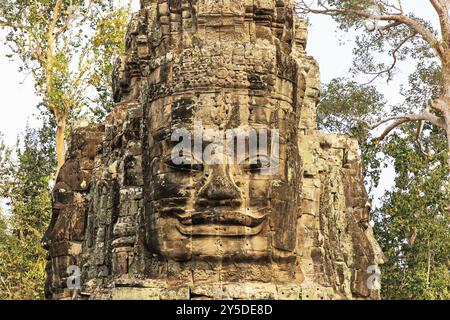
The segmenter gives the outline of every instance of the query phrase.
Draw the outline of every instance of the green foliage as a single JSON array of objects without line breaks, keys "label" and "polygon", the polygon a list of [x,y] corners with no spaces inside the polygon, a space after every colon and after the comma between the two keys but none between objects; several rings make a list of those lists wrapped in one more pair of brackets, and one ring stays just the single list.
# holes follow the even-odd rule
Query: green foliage
[{"label": "green foliage", "polygon": [[[440,62],[439,57],[436,53],[436,42],[439,42],[439,34],[430,22],[416,16],[412,13],[404,12],[402,6],[403,0],[394,2],[374,0],[321,0],[311,1],[297,0],[300,13],[307,13],[311,10],[318,9],[320,13],[331,16],[339,29],[345,32],[352,30],[357,32],[353,54],[353,67],[351,71],[355,74],[363,74],[369,76],[372,82],[374,78],[385,77],[389,81],[393,79],[399,62],[417,63],[417,69],[426,61]],[[379,16],[385,16],[384,20],[378,20]],[[385,17],[395,17],[389,20]]]},{"label": "green foliage", "polygon": [[383,277],[382,296],[386,299],[450,299],[450,280],[448,270],[450,247],[450,236],[448,229],[450,222],[450,214],[446,209],[450,201],[450,183],[449,183],[445,149],[446,141],[445,133],[431,128],[424,142],[428,149],[436,150],[429,155],[423,154],[413,142],[405,134],[403,138],[397,134],[392,135],[385,145],[384,152],[394,159],[394,166],[397,174],[395,180],[395,188],[384,195],[382,207],[377,210],[374,218],[376,222],[375,233],[389,261],[382,267]]},{"label": "green foliage", "polygon": [[[447,135],[434,121],[434,126],[427,122],[411,122],[401,125],[383,142],[375,146],[368,142],[370,125],[363,125],[366,121],[374,124],[381,113],[377,103],[385,104],[373,88],[337,79],[326,86],[324,99],[319,106],[319,119],[322,128],[335,132],[344,132],[358,139],[361,147],[366,177],[376,186],[379,175],[375,167],[391,162],[395,173],[394,188],[386,193],[375,213],[375,234],[389,260],[382,268],[383,281],[382,292],[383,299],[450,299],[449,285],[450,243],[448,228],[450,224],[450,196]],[[440,99],[445,102],[448,74],[443,62],[448,54],[445,39],[439,40],[447,34],[444,27],[440,35],[429,22],[402,10],[402,0],[393,2],[373,0],[328,0],[306,1],[298,0],[300,11],[330,15],[337,22],[339,30],[346,31],[353,29],[357,32],[353,54],[353,66],[350,71],[356,76],[369,76],[369,84],[377,78],[385,77],[388,82],[394,78],[401,61],[417,66],[406,83],[401,86],[400,91],[404,98],[403,103],[383,107],[392,117],[427,111],[444,120],[442,110],[436,102]],[[435,7],[443,28],[447,12]],[[311,2],[316,5],[311,11]]]},{"label": "green foliage", "polygon": [[373,86],[369,85],[362,85],[350,80],[338,78],[323,86],[322,91],[322,97],[317,109],[318,126],[322,130],[334,133],[347,134],[358,140],[362,156],[363,169],[366,177],[368,177],[369,189],[376,187],[378,185],[380,173],[380,167],[379,146],[370,142],[370,124],[380,119],[384,113],[383,109],[386,102],[383,95]]},{"label": "green foliage", "polygon": [[[448,268],[450,260],[450,236],[448,229],[450,222],[450,213],[448,209],[450,201],[450,185],[447,162],[447,142],[445,132],[425,122],[419,145],[413,141],[418,127],[411,124],[404,126],[398,134],[394,134],[386,142],[382,152],[392,159],[396,174],[394,189],[386,193],[380,206],[375,215],[376,224],[375,233],[389,261],[382,268],[383,276],[382,296],[386,299],[450,299],[450,281]],[[409,78],[409,83],[402,90],[405,100],[405,106],[399,106],[398,112],[403,112],[411,106],[416,109],[428,108],[429,97],[436,98],[441,92],[441,68],[433,61],[419,61],[417,70]]]},{"label": "green foliage", "polygon": [[30,1],[0,0],[0,26],[7,30],[5,41],[11,51],[10,56],[18,56],[23,63],[19,71],[27,71],[33,75],[37,95],[42,98],[41,105],[47,108],[58,122],[66,122],[70,117],[74,118],[90,109],[97,118],[111,109],[112,99],[110,75],[115,57],[122,53],[125,31],[130,15],[130,7],[121,5],[112,0],[98,0],[92,1],[76,0],[36,0]]},{"label": "green foliage", "polygon": [[[381,144],[375,145],[370,142],[370,127],[368,123],[375,121],[382,115],[385,102],[382,95],[377,92],[376,88],[341,79],[336,79],[324,86],[322,100],[318,107],[318,115],[319,127],[323,130],[338,133],[346,133],[359,140],[368,185],[376,185],[379,178],[380,164],[390,160],[396,173],[393,190],[387,192],[381,200],[381,206],[374,212],[375,234],[388,260],[382,267],[382,298],[387,299],[450,299],[450,285],[448,267],[450,259],[450,236],[448,229],[450,222],[450,213],[446,210],[450,202],[450,183],[448,174],[445,132],[425,122],[420,146],[415,141],[417,127],[412,123],[405,125]],[[418,70],[410,78],[409,84],[403,91],[406,100],[416,103],[418,108],[427,102],[423,95],[439,95],[440,72],[433,63],[428,69],[424,68]],[[398,106],[399,113],[403,106]]]},{"label": "green foliage", "polygon": [[[322,88],[322,97],[317,109],[319,126],[321,129],[325,129],[332,132],[341,133],[353,132],[358,125],[364,126],[369,129],[368,124],[378,120],[383,113],[383,108],[386,103],[384,97],[374,86],[357,84],[357,82],[345,79],[340,78],[332,80]],[[354,136],[358,136],[355,132]]]},{"label": "green foliage", "polygon": [[9,201],[9,212],[0,214],[0,299],[42,299],[44,295],[46,252],[41,246],[41,240],[50,220],[51,212],[51,200],[50,183],[55,167],[55,159],[52,140],[53,130],[50,126],[46,125],[40,130],[27,129],[23,138],[23,147],[16,147],[17,161],[10,160],[3,166],[4,178],[0,185],[1,194]]},{"label": "green foliage", "polygon": [[[401,25],[395,28],[390,28],[382,32],[361,32],[355,39],[356,45],[353,51],[354,56],[352,72],[357,73],[362,73],[374,78],[384,76],[388,81],[392,80],[396,73],[396,69],[400,62],[410,59],[423,60],[435,57],[434,52],[426,41],[412,33],[409,27],[405,25]],[[415,18],[429,28],[430,31],[435,32],[428,23],[418,18]]]},{"label": "green foliage", "polygon": [[[10,158],[11,151],[3,142],[2,135],[0,132],[0,184],[3,185],[5,180],[5,178],[7,175],[7,167],[8,161]],[[1,197],[1,192],[0,195]]]},{"label": "green foliage", "polygon": [[[9,209],[0,215],[0,299],[43,299],[46,253],[41,247],[40,240],[49,222],[51,214],[51,202],[50,183],[55,171],[55,127],[60,137],[64,135],[66,125],[80,117],[87,117],[94,120],[101,120],[112,108],[111,74],[115,57],[124,51],[124,37],[130,14],[130,7],[121,5],[112,0],[36,0],[30,1],[0,0],[0,28],[7,30],[4,42],[10,49],[10,57],[17,56],[22,62],[19,72],[28,72],[33,76],[36,93],[42,99],[38,103],[44,118],[50,116],[41,130],[27,130],[23,138],[23,146],[15,149],[16,161],[11,158],[12,152],[0,142],[0,199],[6,198],[9,202]],[[59,167],[64,160],[64,140],[56,139]]]},{"label": "green foliage", "polygon": [[88,82],[91,87],[95,88],[96,95],[90,97],[89,112],[89,117],[95,121],[101,121],[112,109],[114,105],[112,87],[113,59],[119,54],[125,52],[125,45],[124,36],[126,32],[127,23],[130,17],[130,7],[122,7],[110,12],[96,22],[94,29],[95,33],[91,40],[91,48],[90,65],[94,65],[89,76]]},{"label": "green foliage", "polygon": [[407,86],[402,86],[401,93],[404,96],[405,100],[403,111],[410,109],[417,110],[421,110],[430,107],[430,99],[436,98],[441,94],[443,85],[442,80],[442,70],[439,64],[433,60],[419,60],[417,64],[415,71],[409,75],[408,84]]}]

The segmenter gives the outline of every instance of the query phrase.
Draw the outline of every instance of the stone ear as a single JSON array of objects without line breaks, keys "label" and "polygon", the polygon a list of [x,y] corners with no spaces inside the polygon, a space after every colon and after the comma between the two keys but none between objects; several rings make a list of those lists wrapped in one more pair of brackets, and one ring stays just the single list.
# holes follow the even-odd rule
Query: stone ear
[{"label": "stone ear", "polygon": [[317,121],[316,117],[317,109],[317,105],[320,99],[320,90],[321,84],[319,67],[315,59],[309,56],[300,58],[300,59],[296,57],[297,63],[297,92],[293,93],[296,95],[296,108],[295,112],[297,112],[299,118],[298,129],[305,131],[306,130],[317,130]]},{"label": "stone ear", "polygon": [[307,21],[295,15],[294,20],[294,45],[297,50],[306,50],[308,33],[307,25]]}]

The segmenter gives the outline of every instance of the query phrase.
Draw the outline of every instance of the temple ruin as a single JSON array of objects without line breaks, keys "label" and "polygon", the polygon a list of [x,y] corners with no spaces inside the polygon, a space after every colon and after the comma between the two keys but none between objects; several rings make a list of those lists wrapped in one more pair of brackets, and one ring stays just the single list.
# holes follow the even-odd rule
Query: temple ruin
[{"label": "temple ruin", "polygon": [[[60,171],[54,190],[53,218],[43,241],[48,252],[46,294],[49,299],[377,299],[380,293],[369,285],[370,267],[382,264],[385,258],[373,236],[368,202],[355,141],[345,136],[322,133],[316,127],[316,108],[320,93],[320,77],[317,62],[306,53],[307,27],[305,22],[296,16],[293,2],[288,0],[141,0],[141,10],[132,18],[126,38],[126,53],[118,60],[113,76],[115,107],[103,124],[79,126],[73,130],[65,164]],[[236,142],[245,130],[264,130],[270,147],[275,146],[274,133],[278,134],[277,165],[268,175],[263,172],[266,154],[249,154],[249,136],[242,136],[242,160],[205,163],[194,154],[183,154],[185,161],[180,164],[173,161],[173,131],[177,130],[203,136],[201,148],[221,144],[205,132],[234,130]],[[76,275],[79,287],[70,287]]]}]

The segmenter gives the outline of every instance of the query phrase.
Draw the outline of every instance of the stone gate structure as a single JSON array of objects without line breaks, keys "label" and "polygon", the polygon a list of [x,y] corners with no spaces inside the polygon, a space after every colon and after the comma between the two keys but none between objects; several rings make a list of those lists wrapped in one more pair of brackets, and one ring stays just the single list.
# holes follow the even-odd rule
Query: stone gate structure
[{"label": "stone gate structure", "polygon": [[[119,59],[113,76],[115,108],[103,124],[82,126],[73,131],[66,161],[61,170],[54,189],[53,218],[43,241],[49,252],[46,292],[48,298],[57,299],[356,299],[378,298],[379,292],[368,287],[369,267],[383,263],[384,257],[372,233],[368,202],[357,154],[357,143],[345,136],[320,133],[316,125],[316,107],[319,97],[320,80],[317,63],[305,51],[307,36],[306,23],[295,15],[293,2],[289,0],[141,0],[141,10],[132,18],[126,38],[126,53]],[[182,164],[173,162],[174,134],[177,129],[202,138],[201,151],[221,143],[206,132],[233,130],[233,141],[242,141],[241,160],[207,164],[196,158],[200,153],[182,151]],[[271,174],[263,174],[266,154],[249,152],[250,138],[242,134],[250,129],[279,133],[278,164]],[[269,147],[275,146],[274,135],[268,136]]]}]

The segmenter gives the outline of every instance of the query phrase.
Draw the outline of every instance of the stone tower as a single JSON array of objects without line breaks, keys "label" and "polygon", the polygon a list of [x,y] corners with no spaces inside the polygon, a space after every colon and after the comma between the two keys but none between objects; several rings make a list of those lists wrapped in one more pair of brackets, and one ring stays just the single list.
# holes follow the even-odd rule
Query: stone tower
[{"label": "stone tower", "polygon": [[[126,38],[126,54],[118,59],[113,76],[115,108],[103,124],[74,128],[66,161],[61,170],[54,189],[53,218],[43,241],[49,252],[46,289],[48,298],[57,299],[358,299],[377,298],[379,293],[368,285],[371,267],[383,263],[384,257],[372,233],[368,202],[357,154],[357,143],[345,136],[320,133],[316,125],[316,107],[319,97],[320,80],[317,62],[305,53],[307,34],[306,23],[295,15],[293,2],[289,0],[141,0],[141,10],[132,18]],[[189,138],[179,153],[180,131]],[[220,161],[204,161],[207,150]]]}]

